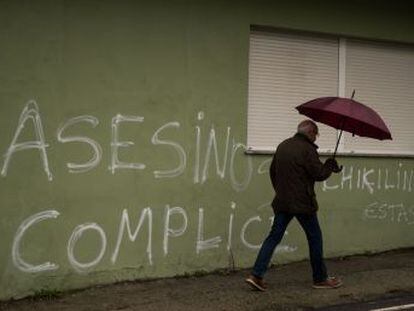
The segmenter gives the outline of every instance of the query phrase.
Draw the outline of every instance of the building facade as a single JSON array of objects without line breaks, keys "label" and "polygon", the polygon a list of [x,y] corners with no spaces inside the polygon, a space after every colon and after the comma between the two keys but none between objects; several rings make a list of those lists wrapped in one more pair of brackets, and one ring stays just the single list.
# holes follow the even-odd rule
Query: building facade
[{"label": "building facade", "polygon": [[[0,299],[25,297],[44,289],[64,290],[117,281],[166,277],[217,270],[250,267],[273,219],[270,203],[274,195],[268,175],[272,151],[281,140],[294,134],[299,117],[292,108],[307,99],[320,96],[348,96],[356,88],[356,98],[379,111],[390,127],[394,141],[382,142],[346,136],[340,147],[339,163],[345,166],[341,173],[318,185],[321,227],[324,232],[326,257],[333,257],[413,246],[414,220],[414,146],[410,119],[414,116],[414,24],[412,7],[405,1],[246,1],[44,1],[1,1],[0,6],[0,112],[1,123],[0,148],[3,155],[1,164]],[[307,259],[307,241],[297,223],[292,223],[274,258],[274,264]],[[322,158],[332,152],[337,133],[332,129],[322,127],[320,139]]]}]

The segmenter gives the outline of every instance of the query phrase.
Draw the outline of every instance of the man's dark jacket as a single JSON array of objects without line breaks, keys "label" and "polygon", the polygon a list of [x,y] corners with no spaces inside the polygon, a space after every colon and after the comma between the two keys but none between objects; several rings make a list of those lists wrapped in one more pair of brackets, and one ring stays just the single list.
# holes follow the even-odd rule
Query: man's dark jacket
[{"label": "man's dark jacket", "polygon": [[280,211],[303,214],[310,214],[315,213],[318,209],[314,188],[315,181],[321,181],[325,180],[331,175],[332,171],[329,165],[320,161],[317,151],[318,146],[315,144],[303,134],[297,133],[296,135],[284,141],[278,146],[270,168],[270,176],[276,195],[272,203],[272,205],[275,211]]}]

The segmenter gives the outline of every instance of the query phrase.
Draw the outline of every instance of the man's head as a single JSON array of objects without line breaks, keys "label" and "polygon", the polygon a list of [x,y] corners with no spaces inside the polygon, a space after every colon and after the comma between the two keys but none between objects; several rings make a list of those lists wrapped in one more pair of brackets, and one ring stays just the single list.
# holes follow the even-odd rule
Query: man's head
[{"label": "man's head", "polygon": [[308,120],[301,121],[298,125],[297,132],[302,134],[306,136],[313,142],[315,142],[317,137],[318,135],[319,137],[318,127],[315,122],[312,122],[314,121],[308,119]]}]

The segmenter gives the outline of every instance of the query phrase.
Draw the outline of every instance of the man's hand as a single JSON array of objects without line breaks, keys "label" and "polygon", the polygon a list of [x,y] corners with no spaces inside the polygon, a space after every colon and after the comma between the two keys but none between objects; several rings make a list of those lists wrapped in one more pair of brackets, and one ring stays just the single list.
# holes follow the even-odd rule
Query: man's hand
[{"label": "man's hand", "polygon": [[331,170],[332,172],[337,173],[341,172],[343,168],[343,165],[339,166],[337,162],[334,158],[328,158],[325,163]]}]

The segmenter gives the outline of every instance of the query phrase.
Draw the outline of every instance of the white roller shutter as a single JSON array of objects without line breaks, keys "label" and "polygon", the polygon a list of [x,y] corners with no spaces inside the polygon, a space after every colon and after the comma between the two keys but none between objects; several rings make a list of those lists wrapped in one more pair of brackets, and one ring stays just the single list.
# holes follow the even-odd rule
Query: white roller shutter
[{"label": "white roller shutter", "polygon": [[348,39],[346,46],[346,94],[351,94],[353,89],[357,90],[355,99],[371,107],[381,115],[391,131],[393,139],[392,141],[379,141],[346,134],[344,138],[344,152],[350,152],[376,154],[397,154],[402,155],[407,154],[414,155],[414,139],[413,135],[414,113],[414,47],[410,46],[387,43],[378,43]]},{"label": "white roller shutter", "polygon": [[[324,96],[338,96],[338,39],[336,38],[280,33],[269,33],[252,31],[250,38],[249,71],[248,122],[247,144],[250,151],[264,152],[273,151],[278,144],[295,133],[298,122],[306,118],[298,113],[294,107],[311,99]],[[332,150],[335,146],[337,131],[319,123],[320,131],[320,137],[316,143],[320,146],[320,151]]]}]

